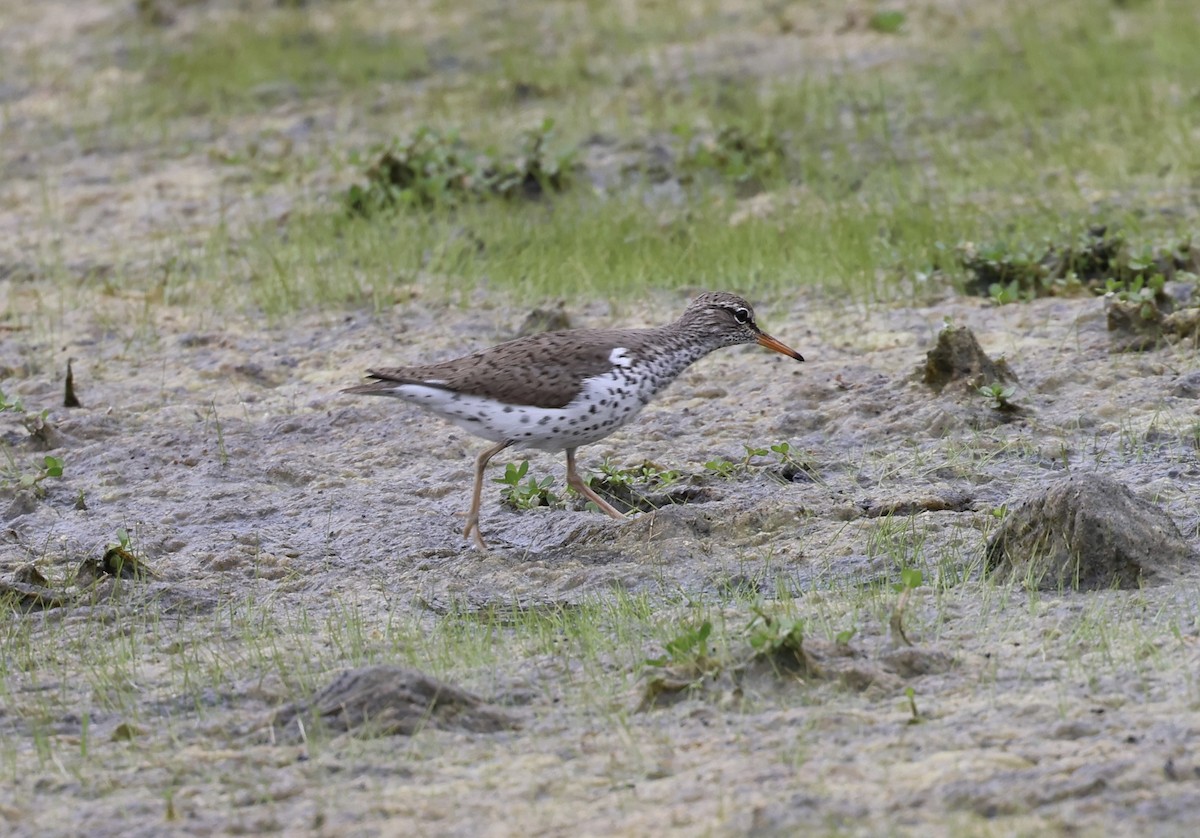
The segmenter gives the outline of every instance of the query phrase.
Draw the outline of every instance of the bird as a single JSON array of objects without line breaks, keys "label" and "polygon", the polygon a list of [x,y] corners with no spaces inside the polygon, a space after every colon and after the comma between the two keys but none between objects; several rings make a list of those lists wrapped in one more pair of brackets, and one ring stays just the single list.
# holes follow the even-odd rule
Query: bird
[{"label": "bird", "polygon": [[722,347],[754,343],[802,362],[804,357],[758,327],[752,307],[744,298],[728,292],[705,292],[694,298],[677,320],[664,326],[636,329],[581,329],[545,332],[522,337],[454,359],[426,365],[367,369],[368,382],[343,389],[350,394],[391,397],[416,405],[494,443],[476,458],[472,501],[463,533],[482,551],[488,550],[479,526],[483,476],[489,461],[506,448],[529,448],[552,452],[566,451],[567,485],[614,519],[625,520],[625,516],[593,491],[576,470],[576,451],[581,446],[597,442],[633,420],[646,405],[692,363]]}]

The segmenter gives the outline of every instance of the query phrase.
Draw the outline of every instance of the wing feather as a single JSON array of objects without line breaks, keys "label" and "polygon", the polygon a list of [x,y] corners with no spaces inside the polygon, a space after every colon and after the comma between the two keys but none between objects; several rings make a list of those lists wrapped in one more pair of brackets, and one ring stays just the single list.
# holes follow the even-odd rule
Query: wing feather
[{"label": "wing feather", "polygon": [[423,366],[369,369],[367,375],[373,381],[344,390],[350,393],[384,395],[398,384],[418,384],[496,400],[502,403],[547,408],[564,408],[580,392],[580,380],[612,371],[612,351],[619,346],[635,351],[637,333],[615,330],[575,330],[566,332],[543,333],[513,340],[457,359]]}]

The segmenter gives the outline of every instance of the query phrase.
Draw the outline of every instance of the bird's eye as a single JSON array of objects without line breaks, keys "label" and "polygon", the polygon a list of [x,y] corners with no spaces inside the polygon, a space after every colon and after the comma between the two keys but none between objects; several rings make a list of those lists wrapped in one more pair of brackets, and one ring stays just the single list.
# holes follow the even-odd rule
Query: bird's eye
[{"label": "bird's eye", "polygon": [[749,311],[745,307],[740,307],[734,310],[733,315],[736,321],[741,324],[748,323],[751,319]]}]

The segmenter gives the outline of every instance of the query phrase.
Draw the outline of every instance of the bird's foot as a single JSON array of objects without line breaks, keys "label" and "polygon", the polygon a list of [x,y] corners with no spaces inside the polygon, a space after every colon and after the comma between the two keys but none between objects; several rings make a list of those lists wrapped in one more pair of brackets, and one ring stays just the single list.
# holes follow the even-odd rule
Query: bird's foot
[{"label": "bird's foot", "polygon": [[472,537],[477,548],[482,552],[488,552],[489,549],[483,539],[481,533],[477,518],[469,520],[463,531],[463,538]]}]

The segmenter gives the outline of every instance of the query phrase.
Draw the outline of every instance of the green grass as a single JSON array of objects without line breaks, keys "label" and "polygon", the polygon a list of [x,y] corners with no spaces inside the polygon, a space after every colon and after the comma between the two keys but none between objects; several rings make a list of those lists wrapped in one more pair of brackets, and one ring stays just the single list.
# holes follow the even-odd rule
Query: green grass
[{"label": "green grass", "polygon": [[[828,735],[830,726],[891,727],[909,716],[909,688],[930,742],[946,748],[948,732],[985,712],[1007,713],[1014,697],[1057,706],[1064,721],[1077,718],[1099,702],[1200,700],[1196,676],[1178,658],[1193,651],[1195,591],[1100,592],[1088,598],[1023,590],[1020,584],[975,579],[949,588],[930,583],[914,589],[904,612],[905,633],[919,648],[963,655],[946,674],[910,679],[885,694],[791,671],[782,662],[799,638],[840,644],[868,671],[888,655],[887,624],[899,597],[892,585],[862,585],[844,578],[813,586],[802,597],[771,600],[742,592],[696,599],[603,592],[574,605],[465,607],[451,603],[444,613],[416,610],[382,586],[368,594],[322,599],[245,595],[196,614],[171,613],[130,587],[89,615],[63,611],[17,616],[0,605],[0,776],[19,789],[35,783],[44,795],[64,784],[86,800],[137,800],[143,820],[148,802],[197,786],[219,795],[260,794],[269,807],[271,785],[281,767],[299,765],[297,748],[261,745],[266,712],[285,701],[309,698],[343,668],[375,664],[406,664],[489,697],[515,687],[530,703],[512,710],[526,719],[526,729],[494,738],[453,734],[358,740],[308,729],[301,758],[318,766],[298,781],[312,788],[344,789],[327,765],[395,772],[397,765],[441,779],[475,748],[495,748],[506,756],[586,748],[593,738],[603,741],[613,783],[631,782],[662,770],[655,754],[696,748],[694,720],[716,718],[716,731],[744,730],[763,714],[806,712],[795,739],[753,745],[757,761],[790,760]],[[696,679],[683,707],[635,708],[656,677]],[[920,540],[923,518],[891,533],[896,542]],[[561,740],[563,725],[581,727]]]},{"label": "green grass", "polygon": [[[960,241],[1012,242],[1015,248],[1075,235],[1091,223],[1107,221],[1127,229],[1133,244],[1185,232],[1197,215],[1190,183],[1200,169],[1200,147],[1189,140],[1200,106],[1176,80],[1200,76],[1200,21],[1190,7],[1164,0],[1123,10],[1057,6],[1052,26],[1016,3],[995,29],[956,32],[936,59],[877,72],[787,76],[749,88],[703,76],[667,91],[652,73],[617,87],[556,77],[572,96],[539,100],[536,117],[552,116],[565,143],[577,143],[594,129],[586,104],[611,117],[618,141],[632,144],[625,166],[641,167],[645,137],[661,137],[672,150],[683,203],[649,196],[637,177],[626,173],[598,195],[581,175],[572,193],[528,205],[489,200],[469,206],[406,210],[366,220],[347,220],[334,192],[303,197],[286,225],[215,238],[195,269],[171,281],[169,302],[209,300],[212,282],[229,283],[219,298],[278,315],[315,306],[387,306],[397,285],[433,286],[464,297],[483,283],[526,299],[568,294],[622,298],[646,288],[731,287],[761,296],[814,285],[857,299],[921,296],[930,276],[955,282],[962,271],[950,254]],[[430,124],[491,148],[507,148],[531,121],[500,101],[494,123],[484,102],[467,113],[443,107],[456,93],[492,78],[494,50],[414,97],[405,124]],[[161,71],[183,81],[184,110],[233,102],[271,74],[237,64],[226,75],[206,44],[174,52]],[[290,39],[246,26],[235,31],[239,53],[259,55],[284,76],[309,53],[289,51]],[[347,28],[298,40],[307,49],[352,54],[356,35]],[[332,83],[360,93],[374,82],[369,49],[359,65],[329,76]],[[641,41],[627,33],[619,41],[635,60]],[[749,184],[759,204],[755,213],[740,202]],[[748,149],[721,149],[730,136],[748,139]],[[219,90],[228,74],[242,94]],[[518,37],[511,27],[499,27],[496,38]],[[300,90],[314,97],[322,91],[315,81]],[[152,90],[175,86],[151,75]],[[330,150],[343,158],[358,148]],[[349,178],[363,174],[340,163]],[[287,29],[304,26],[288,16]]]},{"label": "green grass", "polygon": [[[735,227],[728,222],[734,207],[725,201],[706,201],[682,213],[632,200],[597,201],[585,196],[555,200],[552,207],[485,204],[446,212],[408,214],[368,221],[344,220],[336,210],[293,221],[285,239],[266,231],[248,242],[231,241],[217,248],[219,263],[207,265],[203,275],[225,277],[230,294],[275,315],[328,302],[349,306],[387,306],[400,285],[432,286],[466,300],[482,282],[527,299],[566,293],[594,296],[632,297],[647,287],[682,288],[729,287],[762,291],[818,283],[855,292],[855,279],[871,271],[872,243],[856,240],[863,232],[861,215],[854,227],[838,226],[819,207],[794,227],[784,223],[752,222]],[[172,289],[184,298],[193,293],[195,283],[187,282]],[[845,246],[835,252],[828,247],[829,237],[841,235]]]},{"label": "green grass", "polygon": [[201,27],[186,37],[180,45],[168,45],[147,31],[131,61],[144,72],[150,95],[129,101],[126,119],[165,119],[187,115],[225,116],[250,112],[284,102],[413,81],[430,73],[425,46],[415,38],[370,29],[330,17],[314,15],[301,10],[279,9]]},{"label": "green grass", "polygon": [[[347,2],[330,15],[306,7],[218,17],[180,32],[139,29],[120,84],[94,90],[87,74],[75,79],[81,106],[72,130],[99,147],[123,137],[166,157],[205,153],[235,197],[284,192],[288,213],[245,226],[218,224],[205,239],[178,229],[162,229],[152,247],[162,268],[146,272],[137,240],[114,246],[109,288],[157,291],[171,304],[202,310],[245,308],[277,316],[306,308],[391,306],[397,286],[413,284],[464,298],[480,285],[527,300],[551,296],[629,297],[646,288],[729,287],[759,298],[816,286],[853,299],[917,299],[963,277],[953,249],[965,240],[1032,253],[1098,222],[1122,227],[1133,248],[1190,232],[1198,215],[1192,182],[1200,170],[1200,146],[1193,141],[1200,103],[1182,80],[1200,77],[1200,14],[1184,0],[1153,0],[1128,7],[1078,0],[1045,8],[1017,2],[950,22],[911,14],[891,41],[912,53],[877,69],[858,70],[831,60],[813,67],[731,72],[708,67],[699,55],[731,32],[778,39],[772,13],[734,3],[664,4],[616,12],[605,4],[545,4],[536,11],[441,3],[424,15],[380,23],[366,7]],[[568,193],[526,205],[497,200],[456,207],[414,208],[365,220],[344,219],[340,190],[363,179],[371,148],[423,125],[462,137],[471,147],[506,153],[546,118],[585,167]],[[346,121],[347,129],[296,142],[271,127],[255,129],[248,118],[261,114],[291,123],[307,114]],[[42,224],[62,238],[52,182]],[[52,248],[39,256],[50,276],[62,273]],[[655,191],[648,181],[664,177],[679,187]]]},{"label": "green grass", "polygon": [[[765,613],[785,622],[802,621],[805,635],[870,648],[884,631],[898,595],[892,586],[854,585],[837,580],[796,599],[766,600],[742,592],[694,603],[620,594],[598,596],[571,607],[500,607],[423,616],[406,608],[380,610],[371,603],[338,599],[317,608],[280,605],[251,598],[226,602],[210,613],[189,615],[184,622],[151,604],[117,601],[123,619],[83,633],[51,611],[48,619],[5,619],[0,664],[0,695],[13,710],[4,720],[8,745],[0,763],[10,768],[37,754],[36,731],[61,724],[64,714],[86,712],[97,718],[155,728],[152,740],[179,734],[178,725],[205,724],[239,712],[248,685],[277,681],[291,698],[310,696],[342,668],[387,663],[407,664],[488,695],[507,678],[548,663],[565,676],[538,683],[543,701],[621,718],[629,712],[629,693],[641,683],[649,660],[671,659],[670,648],[707,621],[713,626],[704,651],[716,671],[748,662],[748,646]],[[906,631],[916,643],[951,642],[960,633],[995,634],[994,648],[1001,649],[1007,636],[1028,643],[1028,619],[1045,628],[1036,653],[1095,677],[1132,673],[1145,679],[1177,669],[1166,651],[1182,642],[1179,628],[1192,620],[1186,597],[1153,597],[1153,614],[1137,593],[1111,592],[1083,604],[1073,597],[1025,591],[1017,584],[981,580],[950,587],[927,584],[915,588],[905,616]]]}]

